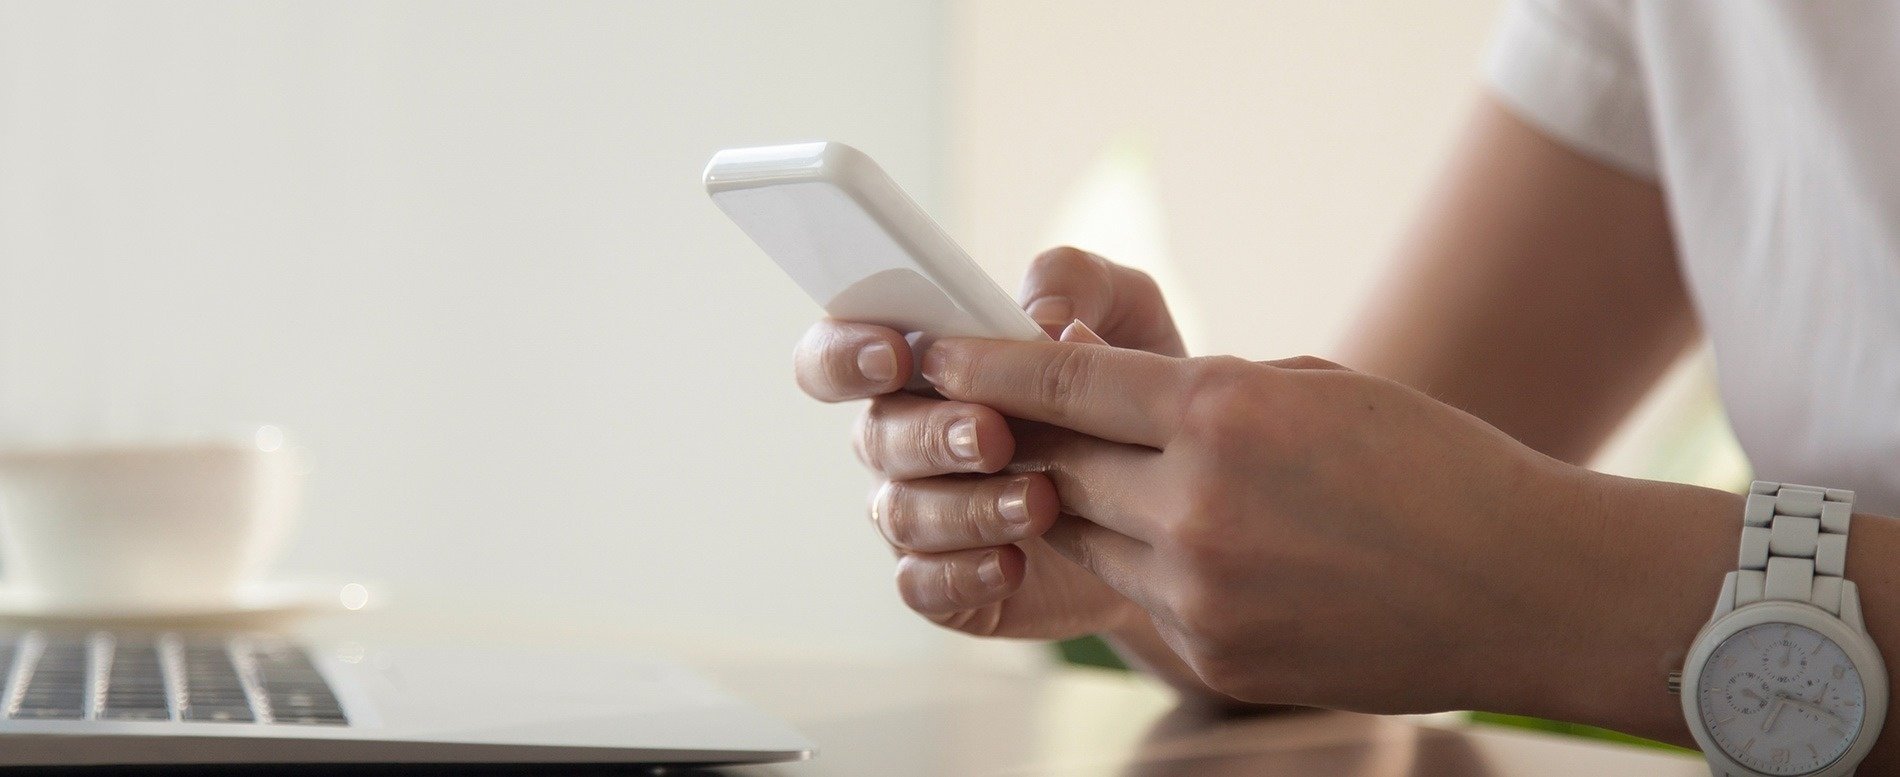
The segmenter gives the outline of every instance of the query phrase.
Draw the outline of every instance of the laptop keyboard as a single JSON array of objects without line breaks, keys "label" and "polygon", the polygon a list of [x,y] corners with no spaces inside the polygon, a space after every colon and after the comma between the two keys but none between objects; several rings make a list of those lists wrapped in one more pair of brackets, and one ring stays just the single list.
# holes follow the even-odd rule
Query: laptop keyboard
[{"label": "laptop keyboard", "polygon": [[302,648],[282,638],[266,635],[96,632],[77,634],[31,631],[12,639],[0,639],[0,666],[7,667],[0,717],[13,720],[189,721],[203,722],[345,726],[349,721],[334,693]]}]

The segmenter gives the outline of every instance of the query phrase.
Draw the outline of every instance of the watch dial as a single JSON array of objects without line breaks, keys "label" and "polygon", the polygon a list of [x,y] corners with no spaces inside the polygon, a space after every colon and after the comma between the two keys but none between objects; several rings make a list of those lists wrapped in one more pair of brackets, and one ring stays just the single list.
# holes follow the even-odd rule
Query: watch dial
[{"label": "watch dial", "polygon": [[1864,688],[1859,674],[1840,646],[1812,629],[1789,623],[1766,623],[1743,629],[1724,640],[1711,655],[1698,678],[1698,702],[1704,727],[1720,749],[1739,763],[1760,772],[1779,775],[1801,775],[1818,770],[1838,760],[1860,732],[1864,711]]}]

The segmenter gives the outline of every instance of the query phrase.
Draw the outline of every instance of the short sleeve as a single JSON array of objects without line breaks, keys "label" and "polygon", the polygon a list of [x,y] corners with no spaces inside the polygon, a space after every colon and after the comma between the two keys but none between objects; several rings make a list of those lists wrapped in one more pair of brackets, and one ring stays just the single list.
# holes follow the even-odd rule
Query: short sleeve
[{"label": "short sleeve", "polygon": [[1635,47],[1628,4],[1617,0],[1511,0],[1485,62],[1485,77],[1497,97],[1517,115],[1579,152],[1650,180],[1658,177],[1655,151],[1643,77]]}]

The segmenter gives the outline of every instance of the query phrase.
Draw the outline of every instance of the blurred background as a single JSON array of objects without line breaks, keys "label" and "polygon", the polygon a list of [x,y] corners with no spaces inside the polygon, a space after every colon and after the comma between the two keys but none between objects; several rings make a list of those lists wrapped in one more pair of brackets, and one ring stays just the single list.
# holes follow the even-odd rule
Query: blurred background
[{"label": "blurred background", "polygon": [[[890,558],[863,518],[870,486],[846,442],[855,407],[817,405],[792,386],[789,350],[819,311],[705,198],[698,176],[707,156],[723,147],[831,137],[868,150],[1008,286],[1040,249],[1065,241],[1150,270],[1164,282],[1195,350],[1267,358],[1330,351],[1385,262],[1477,90],[1477,67],[1499,3],[1015,2],[638,0],[633,2],[0,2],[0,446],[139,442],[277,424],[312,462],[308,500],[282,574],[367,582],[408,605],[464,606],[881,652],[975,650],[907,613],[892,590]],[[1605,456],[1605,468],[1727,485],[1748,476],[1712,401],[1703,360],[1690,360]]]}]

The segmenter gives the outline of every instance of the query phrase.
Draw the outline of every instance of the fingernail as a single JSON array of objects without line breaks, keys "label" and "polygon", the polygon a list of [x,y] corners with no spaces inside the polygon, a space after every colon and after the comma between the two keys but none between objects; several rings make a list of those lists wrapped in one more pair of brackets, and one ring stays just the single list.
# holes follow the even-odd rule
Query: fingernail
[{"label": "fingernail", "polygon": [[1026,479],[1020,479],[1007,486],[998,502],[998,510],[1004,520],[1017,525],[1025,525],[1031,522],[1027,506],[1027,493],[1030,485]]},{"label": "fingernail", "polygon": [[1035,322],[1046,327],[1060,326],[1074,319],[1074,305],[1070,298],[1063,296],[1050,296],[1037,299],[1027,307],[1026,312]]},{"label": "fingernail", "polygon": [[1075,319],[1065,327],[1057,339],[1064,342],[1077,342],[1099,344],[1106,344],[1105,340],[1095,333],[1084,323],[1080,319]]},{"label": "fingernail", "polygon": [[986,555],[980,563],[977,570],[979,579],[986,585],[992,587],[1001,586],[1004,582],[1003,572],[1001,568],[1000,556],[998,552],[992,551]]},{"label": "fingernail", "polygon": [[856,359],[857,366],[863,377],[874,383],[885,383],[896,377],[897,363],[894,351],[886,342],[878,341],[866,345],[858,351]]},{"label": "fingernail", "polygon": [[952,452],[958,459],[968,462],[977,462],[980,458],[979,445],[975,419],[967,418],[955,422],[948,431],[948,444]]}]

